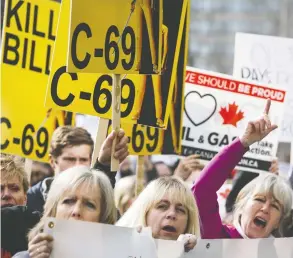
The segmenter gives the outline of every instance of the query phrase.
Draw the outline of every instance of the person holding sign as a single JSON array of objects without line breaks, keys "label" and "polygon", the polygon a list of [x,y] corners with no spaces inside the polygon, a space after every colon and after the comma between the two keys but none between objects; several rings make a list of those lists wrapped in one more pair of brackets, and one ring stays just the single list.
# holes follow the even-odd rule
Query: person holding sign
[{"label": "person holding sign", "polygon": [[39,257],[49,257],[52,251],[52,241],[54,241],[51,235],[43,233],[44,224],[47,217],[53,217],[57,219],[69,220],[69,219],[86,221],[91,222],[97,222],[107,224],[114,224],[116,220],[116,210],[114,202],[114,196],[112,187],[110,182],[106,175],[102,172],[90,169],[85,166],[76,166],[65,171],[56,177],[51,186],[44,208],[44,214],[40,221],[29,233],[29,240],[28,251],[20,252],[13,257],[28,257],[32,258]]},{"label": "person holding sign", "polygon": [[116,224],[117,226],[132,227],[151,227],[153,237],[155,238],[169,240],[181,240],[185,242],[185,250],[188,251],[196,246],[196,239],[200,237],[200,231],[199,212],[193,196],[190,190],[179,177],[162,177],[153,181],[144,189],[131,206]]},{"label": "person holding sign", "polygon": [[203,238],[211,239],[226,238],[267,238],[273,236],[284,236],[284,228],[287,220],[290,215],[292,203],[292,191],[288,183],[282,178],[270,173],[261,175],[253,180],[242,189],[237,198],[232,226],[223,225],[221,221],[217,199],[217,192],[226,180],[229,174],[240,161],[242,157],[253,143],[260,141],[270,133],[277,128],[277,125],[272,125],[268,115],[270,109],[271,101],[267,100],[266,106],[262,117],[254,121],[249,122],[243,135],[235,140],[228,146],[215,156],[203,170],[199,179],[194,185],[192,190],[197,202],[199,209],[202,226],[202,232]]},{"label": "person holding sign", "polygon": [[[84,165],[90,167],[94,143],[89,133],[84,129],[80,127],[63,126],[56,129],[53,134],[50,146],[50,163],[56,175],[57,175],[67,169],[79,165]],[[43,212],[43,206],[51,184],[54,178],[53,177],[47,178],[29,189],[27,193],[27,204],[30,209],[40,211],[38,212]],[[111,173],[109,166],[111,158],[111,150],[114,139],[117,133],[112,132],[104,142],[97,160],[94,167],[97,169],[103,170],[109,177],[113,186],[114,186],[116,173]],[[124,131],[121,128],[118,133],[117,142],[115,149],[115,157],[122,162],[128,155],[128,149],[127,145],[128,139],[125,135]]]}]

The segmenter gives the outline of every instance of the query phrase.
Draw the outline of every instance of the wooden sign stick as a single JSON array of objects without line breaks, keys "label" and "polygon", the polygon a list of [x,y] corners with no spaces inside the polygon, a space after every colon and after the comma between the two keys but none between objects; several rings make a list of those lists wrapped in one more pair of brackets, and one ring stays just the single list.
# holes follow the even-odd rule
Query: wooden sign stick
[{"label": "wooden sign stick", "polygon": [[109,120],[104,118],[100,118],[99,120],[98,129],[97,131],[95,144],[92,156],[91,167],[93,167],[95,163],[97,158],[98,158],[101,147],[107,136],[107,132],[108,128]]},{"label": "wooden sign stick", "polygon": [[24,168],[27,175],[27,179],[28,179],[30,185],[31,178],[31,176],[32,168],[33,160],[26,158],[25,159]]},{"label": "wooden sign stick", "polygon": [[[120,128],[121,112],[120,114],[121,96],[121,75],[119,74],[114,74],[113,76],[113,80],[112,99],[112,127],[114,131],[118,132]],[[114,156],[115,149],[117,136],[116,136],[113,143],[111,157],[111,171],[117,171],[119,168],[119,160],[115,159]]]},{"label": "wooden sign stick", "polygon": [[143,191],[144,187],[144,156],[139,155],[137,159],[136,172],[136,186],[135,195],[136,197]]}]

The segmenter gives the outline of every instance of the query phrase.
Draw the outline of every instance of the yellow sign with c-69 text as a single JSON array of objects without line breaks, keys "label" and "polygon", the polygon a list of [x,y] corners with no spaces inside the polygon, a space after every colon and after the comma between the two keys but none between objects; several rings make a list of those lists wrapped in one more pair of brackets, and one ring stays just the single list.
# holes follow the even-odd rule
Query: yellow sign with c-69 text
[{"label": "yellow sign with c-69 text", "polygon": [[161,70],[161,46],[162,36],[161,32],[162,24],[162,0],[87,0],[85,5],[84,0],[71,0],[71,9],[70,30],[67,72],[100,73],[133,74],[159,74]]},{"label": "yellow sign with c-69 text", "polygon": [[7,0],[5,3],[5,13],[3,23],[3,38],[1,48],[1,148],[1,152],[12,154],[41,161],[48,162],[48,153],[51,136],[57,126],[67,124],[67,119],[70,125],[73,121],[67,112],[53,110],[44,107],[44,100],[49,71],[50,60],[55,39],[55,32],[60,4],[56,2],[45,0],[27,0],[23,1],[15,0]]},{"label": "yellow sign with c-69 text", "polygon": [[[97,116],[104,118],[110,119],[112,115],[112,88],[113,82],[111,74],[66,73],[66,65],[69,33],[68,32],[70,17],[70,0],[63,0],[61,5],[58,26],[56,33],[56,38],[50,73],[48,81],[48,87],[45,105],[48,107]],[[132,75],[122,76],[121,113],[122,121],[127,123],[148,125],[154,127],[166,128],[168,122],[169,114],[168,103],[172,101],[172,90],[168,91],[170,87],[169,83],[162,85],[161,77],[157,75],[140,75],[130,74]]]}]

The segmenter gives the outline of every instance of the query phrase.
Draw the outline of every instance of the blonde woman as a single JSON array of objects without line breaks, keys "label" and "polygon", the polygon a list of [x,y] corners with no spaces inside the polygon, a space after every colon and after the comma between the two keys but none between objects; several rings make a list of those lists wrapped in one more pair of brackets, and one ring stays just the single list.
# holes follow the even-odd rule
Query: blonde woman
[{"label": "blonde woman", "polygon": [[132,176],[127,176],[120,179],[116,184],[114,190],[114,195],[116,208],[118,209],[120,216],[122,216],[132,204],[135,198],[135,188],[136,176],[134,175]]},{"label": "blonde woman", "polygon": [[76,166],[65,171],[57,176],[53,182],[48,195],[44,208],[44,214],[40,222],[29,232],[29,247],[27,252],[18,253],[15,257],[28,257],[32,258],[37,257],[49,257],[52,250],[52,237],[42,232],[44,226],[44,222],[47,217],[54,217],[58,219],[70,219],[81,220],[91,222],[96,222],[108,224],[114,224],[116,220],[116,211],[112,186],[107,176],[102,172],[95,170],[91,170],[87,167],[81,166]]},{"label": "blonde woman", "polygon": [[116,224],[117,226],[132,227],[151,227],[153,238],[172,240],[183,240],[185,243],[185,250],[188,251],[194,247],[196,243],[196,239],[200,237],[200,229],[199,212],[194,198],[189,188],[184,183],[182,180],[176,177],[161,177],[151,182],[137,198],[132,205]]},{"label": "blonde woman", "polygon": [[292,203],[292,191],[288,183],[282,178],[272,174],[265,174],[259,176],[244,187],[239,194],[236,201],[233,226],[222,225],[217,200],[217,192],[225,181],[229,174],[240,161],[245,153],[253,143],[260,141],[276,128],[278,125],[272,125],[268,116],[270,108],[270,100],[268,100],[262,118],[249,122],[243,136],[234,140],[230,145],[225,148],[218,154],[213,159],[204,169],[201,173],[200,179],[194,185],[192,190],[197,200],[202,224],[202,234],[203,238],[211,239],[226,238],[266,238],[274,236],[284,236],[284,229],[286,222],[290,216]]}]

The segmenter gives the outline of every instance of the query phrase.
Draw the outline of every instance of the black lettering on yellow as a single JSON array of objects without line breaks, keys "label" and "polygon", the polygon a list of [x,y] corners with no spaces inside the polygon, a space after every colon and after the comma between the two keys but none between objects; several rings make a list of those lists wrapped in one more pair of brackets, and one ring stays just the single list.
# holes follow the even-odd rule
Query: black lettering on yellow
[{"label": "black lettering on yellow", "polygon": [[54,15],[54,11],[52,10],[50,10],[49,21],[48,35],[48,39],[54,41],[55,41],[56,36],[53,33],[53,27]]},{"label": "black lettering on yellow", "polygon": [[[144,144],[145,141],[143,131],[139,130],[137,125],[136,123],[133,127],[131,141],[133,149],[136,153],[138,153],[142,151]],[[142,127],[144,127],[143,125]]]},{"label": "black lettering on yellow", "polygon": [[30,18],[31,7],[31,3],[27,2],[27,6],[26,19],[25,28],[25,32],[29,33],[27,32],[29,32]]},{"label": "black lettering on yellow", "polygon": [[[100,114],[104,114],[108,112],[112,104],[111,92],[106,88],[102,88],[102,84],[105,82],[108,82],[108,86],[112,86],[113,81],[111,76],[106,74],[101,76],[97,80],[93,94],[93,106],[96,112]],[[99,100],[101,96],[106,100],[105,106],[101,106],[101,101],[99,101]]]},{"label": "black lettering on yellow", "polygon": [[26,66],[27,55],[28,51],[27,52],[28,46],[28,40],[26,37],[24,40],[24,49],[22,61],[22,68],[25,68]]},{"label": "black lettering on yellow", "polygon": [[36,4],[34,7],[34,14],[33,25],[33,29],[32,31],[33,35],[34,35],[45,38],[45,33],[40,31],[38,31],[37,26],[38,22],[39,8]]},{"label": "black lettering on yellow", "polygon": [[34,63],[35,58],[36,46],[36,41],[34,40],[32,40],[30,56],[30,62],[29,69],[36,72],[42,73],[42,69],[41,68],[36,66]]},{"label": "black lettering on yellow", "polygon": [[[6,124],[7,128],[9,129],[11,128],[11,124],[8,118],[4,117],[1,117],[0,120],[1,125],[2,123]],[[1,142],[0,149],[3,150],[7,148],[9,144],[9,140],[6,139],[4,143],[2,144]]]},{"label": "black lettering on yellow", "polygon": [[51,89],[51,96],[53,100],[58,106],[65,107],[71,104],[73,101],[75,97],[71,92],[65,99],[61,99],[58,95],[58,84],[60,77],[64,74],[68,74],[71,78],[73,81],[78,79],[78,77],[76,73],[66,73],[66,66],[62,66],[64,67],[60,67],[55,73],[52,80]]},{"label": "black lettering on yellow", "polygon": [[[20,45],[20,41],[18,37],[18,36],[15,35],[7,32],[5,36],[4,47],[3,59],[3,63],[9,64],[12,65],[17,65],[17,64],[19,60],[19,56],[18,49]],[[14,58],[11,57],[11,54],[9,55],[9,52],[12,53],[10,52],[14,53]],[[10,43],[14,41],[15,42],[14,44]],[[9,59],[8,54],[10,57]]]},{"label": "black lettering on yellow", "polygon": [[[109,70],[113,70],[117,67],[119,60],[119,48],[117,42],[117,40],[119,36],[119,31],[117,27],[118,26],[113,25],[108,28],[105,38],[105,43],[104,47],[105,55],[105,59],[106,65]],[[111,40],[112,36],[113,33],[115,38],[114,40]],[[111,62],[112,58],[114,54],[114,60],[112,61]]]},{"label": "black lettering on yellow", "polygon": [[6,0],[8,1],[7,18],[6,22],[6,26],[9,27],[11,26],[11,19],[14,18],[17,26],[17,29],[20,31],[22,31],[22,28],[19,16],[18,11],[20,8],[24,3],[24,1],[18,1],[16,5],[12,7],[12,0]]},{"label": "black lettering on yellow", "polygon": [[[147,137],[151,142],[152,140],[153,144],[148,143],[147,142],[146,147],[149,152],[153,152],[157,147],[159,138],[159,130],[158,128],[154,128],[154,129],[150,127],[147,127]],[[154,133],[151,132],[151,130],[154,130]]]},{"label": "black lettering on yellow", "polygon": [[71,49],[71,56],[74,66],[78,68],[79,69],[84,69],[88,64],[90,60],[91,56],[87,51],[85,55],[86,56],[82,59],[79,59],[77,56],[77,41],[78,37],[81,32],[85,32],[87,38],[91,38],[92,36],[91,30],[88,24],[84,23],[80,23],[75,29],[72,36]]},{"label": "black lettering on yellow", "polygon": [[[30,155],[32,153],[34,146],[34,140],[32,136],[35,131],[34,126],[31,124],[27,124],[24,129],[23,132],[21,140],[21,146],[22,152],[26,155]],[[31,131],[30,133],[29,135],[29,131]]]},{"label": "black lettering on yellow", "polygon": [[50,73],[50,65],[51,49],[52,49],[50,44],[49,46],[48,44],[47,49],[46,64],[45,70],[45,74],[49,75]]}]

